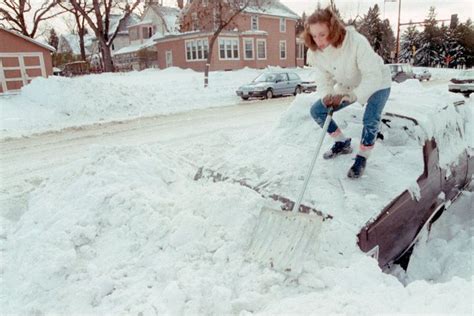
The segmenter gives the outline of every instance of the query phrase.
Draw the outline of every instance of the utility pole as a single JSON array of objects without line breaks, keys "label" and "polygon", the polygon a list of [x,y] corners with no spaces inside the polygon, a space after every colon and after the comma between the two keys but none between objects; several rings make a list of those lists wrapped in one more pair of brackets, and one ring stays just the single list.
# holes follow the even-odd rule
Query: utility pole
[{"label": "utility pole", "polygon": [[398,0],[399,2],[398,16],[397,31],[396,45],[395,62],[398,62],[399,57],[400,43],[400,22],[401,4],[401,0]]}]

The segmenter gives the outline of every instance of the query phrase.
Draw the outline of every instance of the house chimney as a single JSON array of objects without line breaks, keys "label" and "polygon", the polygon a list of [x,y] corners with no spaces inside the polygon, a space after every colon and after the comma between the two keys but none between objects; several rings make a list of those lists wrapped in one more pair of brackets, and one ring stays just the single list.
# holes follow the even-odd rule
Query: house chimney
[{"label": "house chimney", "polygon": [[184,0],[177,0],[177,4],[180,9],[183,9],[184,5]]}]

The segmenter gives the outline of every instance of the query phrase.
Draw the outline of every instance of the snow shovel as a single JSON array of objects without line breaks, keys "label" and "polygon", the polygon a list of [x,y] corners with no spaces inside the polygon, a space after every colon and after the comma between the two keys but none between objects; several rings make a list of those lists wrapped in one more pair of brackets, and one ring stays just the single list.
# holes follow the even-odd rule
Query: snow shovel
[{"label": "snow shovel", "polygon": [[277,270],[298,273],[301,271],[305,252],[311,243],[316,243],[321,227],[323,221],[323,217],[313,214],[300,213],[299,209],[317,158],[331,119],[334,109],[330,108],[326,119],[322,129],[320,137],[309,168],[306,175],[301,191],[298,198],[291,211],[292,212],[278,210],[267,207],[263,207],[253,234],[251,244],[247,255],[251,258],[271,267]]}]

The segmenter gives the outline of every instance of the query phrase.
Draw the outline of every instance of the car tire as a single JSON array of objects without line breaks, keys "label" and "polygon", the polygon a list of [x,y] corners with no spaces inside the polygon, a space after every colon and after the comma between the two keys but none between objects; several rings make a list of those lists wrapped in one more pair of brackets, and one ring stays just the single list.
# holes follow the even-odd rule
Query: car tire
[{"label": "car tire", "polygon": [[242,100],[248,100],[249,98],[250,97],[246,97],[242,96],[242,98],[241,96]]},{"label": "car tire", "polygon": [[274,96],[273,91],[272,89],[268,89],[266,92],[266,96],[265,94],[266,99],[272,99]]},{"label": "car tire", "polygon": [[302,90],[301,86],[297,86],[295,89],[294,95],[296,96],[297,94],[301,94]]}]

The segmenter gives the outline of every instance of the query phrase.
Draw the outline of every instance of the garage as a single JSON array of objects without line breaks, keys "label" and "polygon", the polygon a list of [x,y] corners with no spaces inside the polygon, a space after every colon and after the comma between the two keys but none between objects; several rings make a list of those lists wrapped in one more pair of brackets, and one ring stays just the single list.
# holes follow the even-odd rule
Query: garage
[{"label": "garage", "polygon": [[55,51],[53,47],[12,31],[0,27],[0,93],[13,93],[18,91],[36,77],[47,77],[52,74],[52,60],[51,53]]}]

